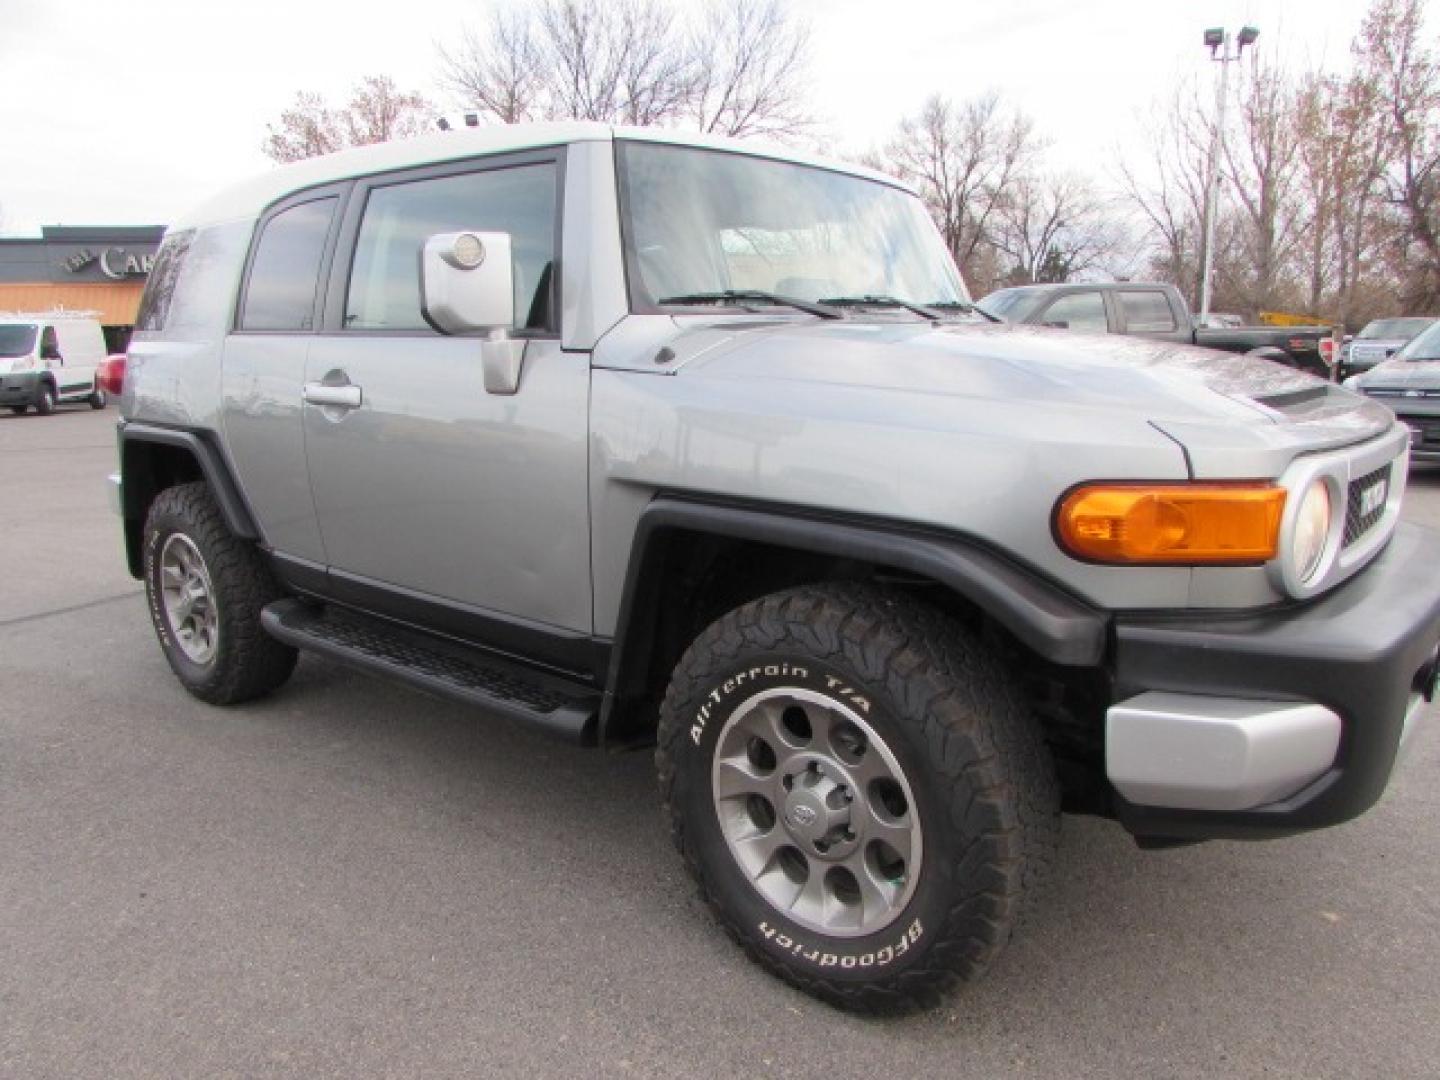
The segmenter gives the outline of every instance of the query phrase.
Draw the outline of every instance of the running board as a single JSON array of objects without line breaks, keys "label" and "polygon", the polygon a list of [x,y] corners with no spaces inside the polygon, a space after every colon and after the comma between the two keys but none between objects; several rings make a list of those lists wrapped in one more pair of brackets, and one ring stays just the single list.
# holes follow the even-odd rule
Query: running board
[{"label": "running board", "polygon": [[301,600],[287,599],[268,604],[261,612],[262,627],[274,638],[300,649],[310,651],[363,671],[406,682],[415,688],[496,712],[574,743],[594,744],[600,694],[584,685],[508,662],[478,650],[340,608],[315,606]]}]

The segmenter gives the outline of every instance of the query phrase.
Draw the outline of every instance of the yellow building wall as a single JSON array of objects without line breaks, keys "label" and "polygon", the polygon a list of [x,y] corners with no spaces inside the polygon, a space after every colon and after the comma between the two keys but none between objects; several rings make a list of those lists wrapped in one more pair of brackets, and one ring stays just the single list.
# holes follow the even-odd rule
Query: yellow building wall
[{"label": "yellow building wall", "polygon": [[143,281],[126,281],[113,284],[0,284],[0,314],[16,311],[34,313],[61,310],[73,312],[94,312],[101,325],[114,326],[133,325],[144,285]]}]

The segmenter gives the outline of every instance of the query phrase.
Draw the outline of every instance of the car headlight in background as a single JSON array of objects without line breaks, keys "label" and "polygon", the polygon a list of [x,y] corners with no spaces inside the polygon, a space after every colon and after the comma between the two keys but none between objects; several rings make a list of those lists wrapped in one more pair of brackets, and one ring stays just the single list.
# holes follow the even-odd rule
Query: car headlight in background
[{"label": "car headlight in background", "polygon": [[1332,510],[1329,485],[1323,478],[1317,478],[1310,483],[1303,494],[1296,516],[1291,545],[1291,556],[1295,572],[1302,583],[1310,582],[1322,564],[1331,525]]}]

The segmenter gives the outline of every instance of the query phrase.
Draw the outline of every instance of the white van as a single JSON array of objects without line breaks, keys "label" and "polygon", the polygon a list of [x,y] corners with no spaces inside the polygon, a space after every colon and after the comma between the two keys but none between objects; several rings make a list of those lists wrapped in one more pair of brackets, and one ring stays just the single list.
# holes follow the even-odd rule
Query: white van
[{"label": "white van", "polygon": [[0,314],[0,404],[18,415],[33,406],[38,415],[48,415],[62,402],[87,403],[94,409],[104,408],[108,395],[96,381],[97,369],[107,354],[99,321],[90,316],[53,313],[37,314]]}]

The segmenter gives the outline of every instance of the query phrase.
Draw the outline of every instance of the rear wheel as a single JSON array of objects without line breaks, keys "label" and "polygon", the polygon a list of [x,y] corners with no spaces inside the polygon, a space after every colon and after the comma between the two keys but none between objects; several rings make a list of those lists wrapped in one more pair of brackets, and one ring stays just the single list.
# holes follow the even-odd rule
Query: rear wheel
[{"label": "rear wheel", "polygon": [[86,400],[93,410],[101,410],[105,408],[108,402],[108,396],[105,390],[97,386]]},{"label": "rear wheel", "polygon": [[23,416],[27,412],[28,406],[24,405],[12,405],[14,406],[9,406],[10,410],[14,415]]},{"label": "rear wheel", "polygon": [[991,649],[965,629],[904,595],[861,585],[804,587],[753,602],[723,617],[696,640],[677,668],[662,709],[658,766],[673,837],[703,896],[729,934],[760,964],[808,992],[843,1006],[870,1011],[895,1011],[933,1003],[956,981],[981,974],[1008,941],[1051,858],[1058,835],[1058,796],[1051,761],[1011,679]]},{"label": "rear wheel", "polygon": [[296,651],[268,636],[260,625],[261,608],[284,595],[254,546],[231,535],[205,483],[195,482],[166,489],[154,501],[147,517],[144,536],[144,577],[151,618],[167,660],[184,687],[200,699],[215,704],[231,704],[254,699],[286,682],[296,664]]},{"label": "rear wheel", "polygon": [[34,403],[35,413],[43,416],[52,414],[55,410],[57,402],[56,394],[54,388],[47,383],[42,385]]}]

